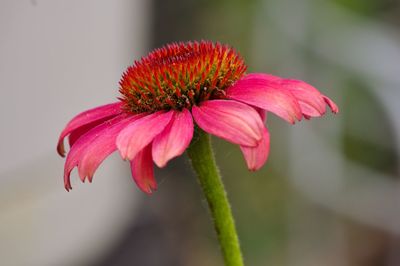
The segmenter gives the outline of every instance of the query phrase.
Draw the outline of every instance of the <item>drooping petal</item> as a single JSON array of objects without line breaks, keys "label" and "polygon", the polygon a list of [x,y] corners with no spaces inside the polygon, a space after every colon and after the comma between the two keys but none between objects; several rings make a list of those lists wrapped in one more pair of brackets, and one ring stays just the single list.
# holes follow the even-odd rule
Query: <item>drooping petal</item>
[{"label": "drooping petal", "polygon": [[336,114],[337,113],[339,112],[339,108],[338,107],[331,99],[324,95],[323,96],[324,101],[328,104],[328,105],[332,111],[332,112]]},{"label": "drooping petal", "polygon": [[191,140],[193,136],[193,130],[194,130],[192,117],[188,109],[184,109],[181,111],[173,111],[174,115],[169,123],[161,133],[155,137],[152,146],[152,153],[154,161],[158,167],[164,167],[169,160],[182,154],[189,145]]},{"label": "drooping petal", "polygon": [[159,111],[143,117],[132,123],[123,129],[118,136],[116,142],[117,147],[123,159],[133,160],[138,152],[142,150],[146,146],[160,133],[163,131],[170,121],[175,111],[162,112],[164,111]]},{"label": "drooping petal", "polygon": [[78,165],[81,159],[84,152],[91,144],[95,139],[103,134],[103,132],[125,118],[122,114],[116,117],[104,122],[101,124],[90,130],[78,139],[74,145],[69,152],[67,156],[64,168],[64,184],[66,189],[68,190],[72,188],[70,182],[70,174],[73,168]]},{"label": "drooping petal", "polygon": [[140,189],[146,193],[151,194],[153,190],[157,190],[157,185],[156,181],[154,177],[154,171],[152,157],[151,144],[150,144],[137,153],[134,159],[130,163],[132,176],[135,182]]},{"label": "drooping petal", "polygon": [[121,130],[131,123],[143,116],[141,115],[133,115],[124,119],[102,131],[100,135],[90,143],[92,144],[82,151],[81,158],[78,164],[78,172],[81,180],[85,180],[86,176],[91,183],[94,174],[99,165],[103,162],[103,160],[116,150],[116,139]]},{"label": "drooping petal", "polygon": [[207,132],[236,144],[255,147],[262,140],[262,134],[263,124],[260,116],[254,108],[242,103],[230,100],[210,100],[204,102],[199,106],[193,106],[192,113],[194,119],[200,128]]},{"label": "drooping petal", "polygon": [[106,121],[111,119],[111,118],[115,116],[110,117],[106,117],[92,122],[79,127],[72,131],[71,132],[68,137],[69,146],[72,147],[77,140],[83,135],[91,129],[101,124]]},{"label": "drooping petal", "polygon": [[286,79],[282,79],[280,83],[285,88],[291,91],[298,101],[301,107],[303,115],[307,118],[308,117],[317,117],[325,114],[326,110],[326,104],[324,98],[325,96],[321,94],[318,90],[309,84],[305,82],[300,80]]},{"label": "drooping petal", "polygon": [[[265,163],[267,159],[269,154],[270,138],[269,132],[267,128],[263,128],[263,138],[261,142],[256,147],[252,147],[240,146],[242,152],[244,156],[247,166],[249,170],[254,171],[260,169]],[[261,118],[264,123],[265,124],[267,117],[267,115],[265,111],[261,109],[257,108],[256,108]]]},{"label": "drooping petal", "polygon": [[[108,104],[91,109],[81,113],[74,117],[67,125],[61,133],[58,141],[57,148],[58,153],[62,156],[66,155],[65,154],[65,150],[63,141],[66,136],[70,134],[74,131],[80,128],[99,120],[103,120],[107,118],[110,119],[115,116],[122,112],[121,108],[122,102],[118,102],[116,103]],[[84,134],[88,130],[82,130],[78,131]],[[94,126],[98,125],[95,122],[93,125]],[[78,137],[74,137],[73,143],[76,138]]]},{"label": "drooping petal", "polygon": [[247,164],[248,169],[252,171],[255,171],[259,169],[264,165],[268,158],[270,147],[270,136],[267,128],[265,127],[264,126],[263,133],[263,137],[260,143],[255,147],[240,146],[240,148],[243,154]]},{"label": "drooping petal", "polygon": [[301,120],[302,116],[300,105],[294,96],[289,90],[283,89],[281,85],[277,81],[277,77],[264,74],[249,74],[228,88],[226,93],[228,98],[243,102],[263,109],[272,112],[291,123],[295,123],[296,120]]}]

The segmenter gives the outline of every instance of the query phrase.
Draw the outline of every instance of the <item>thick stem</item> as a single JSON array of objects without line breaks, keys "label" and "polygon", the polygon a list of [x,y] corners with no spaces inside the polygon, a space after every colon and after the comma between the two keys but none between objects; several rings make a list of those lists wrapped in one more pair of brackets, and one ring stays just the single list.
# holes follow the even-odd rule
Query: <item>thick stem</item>
[{"label": "thick stem", "polygon": [[213,218],[215,228],[221,248],[226,266],[242,266],[244,265],[239,243],[230,206],[227,197],[215,160],[212,149],[209,135],[201,130],[199,129],[196,131],[197,139],[193,141],[188,150],[188,154],[191,160],[193,167],[197,174],[200,183],[208,203],[211,214]]}]

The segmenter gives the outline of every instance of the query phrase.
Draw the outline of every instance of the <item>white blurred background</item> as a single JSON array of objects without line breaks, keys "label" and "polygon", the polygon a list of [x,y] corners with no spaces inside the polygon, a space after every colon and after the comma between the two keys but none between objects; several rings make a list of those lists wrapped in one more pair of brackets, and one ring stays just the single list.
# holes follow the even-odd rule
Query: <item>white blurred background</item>
[{"label": "white blurred background", "polygon": [[131,62],[146,51],[149,39],[150,7],[147,1],[120,0],[116,1],[78,0],[69,1],[33,0],[24,1],[2,0],[0,4],[0,86],[1,90],[0,107],[1,134],[0,143],[0,265],[86,265],[92,263],[94,258],[111,247],[136,214],[137,192],[124,168],[128,166],[116,158],[106,161],[96,175],[96,181],[90,186],[83,186],[73,179],[74,189],[68,194],[62,187],[63,160],[54,154],[55,146],[60,131],[71,117],[83,110],[113,101],[117,95],[119,76]]}]

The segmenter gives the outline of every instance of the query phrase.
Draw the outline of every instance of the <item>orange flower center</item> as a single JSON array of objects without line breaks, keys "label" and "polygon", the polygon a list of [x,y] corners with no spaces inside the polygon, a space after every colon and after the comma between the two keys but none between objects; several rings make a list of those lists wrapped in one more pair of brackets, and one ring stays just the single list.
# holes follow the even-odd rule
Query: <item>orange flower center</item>
[{"label": "orange flower center", "polygon": [[163,110],[188,108],[199,103],[204,100],[225,98],[225,89],[242,77],[246,70],[246,66],[240,55],[231,47],[207,41],[200,42],[172,43],[153,51],[139,61],[135,61],[133,66],[130,66],[124,73],[120,82],[121,101],[125,102],[124,107],[126,111],[135,113],[148,112]]}]

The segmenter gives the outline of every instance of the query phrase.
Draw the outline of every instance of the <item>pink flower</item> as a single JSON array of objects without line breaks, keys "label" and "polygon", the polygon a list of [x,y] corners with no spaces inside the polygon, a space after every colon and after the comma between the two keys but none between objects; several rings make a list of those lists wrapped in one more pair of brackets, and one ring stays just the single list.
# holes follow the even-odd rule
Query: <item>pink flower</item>
[{"label": "pink flower", "polygon": [[266,111],[272,112],[290,123],[324,115],[327,104],[335,114],[339,111],[337,105],[309,84],[299,80],[285,79],[270,75],[255,73],[245,74],[246,67],[240,55],[231,47],[206,41],[171,44],[154,51],[127,69],[120,82],[121,97],[118,102],[105,105],[83,112],[72,119],[61,133],[57,147],[58,153],[63,157],[65,153],[63,141],[68,135],[70,148],[66,159],[64,175],[64,185],[67,190],[71,189],[70,172],[77,166],[80,179],[84,182],[86,178],[91,182],[95,171],[105,158],[118,149],[123,160],[129,160],[133,178],[140,189],[149,194],[157,188],[153,170],[153,162],[159,167],[163,167],[172,159],[182,154],[191,143],[195,124],[204,131],[239,145],[249,169],[253,171],[262,167],[268,158],[270,141],[269,132],[265,125]]}]

